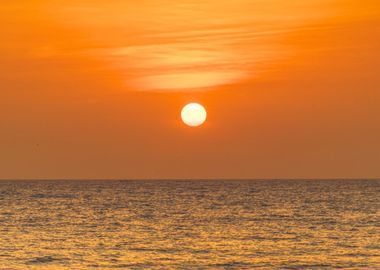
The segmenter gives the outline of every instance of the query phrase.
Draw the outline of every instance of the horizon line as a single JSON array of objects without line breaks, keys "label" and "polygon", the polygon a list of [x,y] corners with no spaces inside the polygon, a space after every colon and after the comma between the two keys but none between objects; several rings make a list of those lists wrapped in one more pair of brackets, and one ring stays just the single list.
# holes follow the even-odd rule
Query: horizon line
[{"label": "horizon line", "polygon": [[315,180],[324,181],[361,180],[375,180],[379,182],[380,178],[373,177],[365,178],[336,177],[330,178],[313,178],[309,177],[305,178],[296,178],[8,178],[0,178],[0,181],[265,181],[276,180],[287,181],[291,180],[298,181],[302,180],[307,181],[311,181]]}]

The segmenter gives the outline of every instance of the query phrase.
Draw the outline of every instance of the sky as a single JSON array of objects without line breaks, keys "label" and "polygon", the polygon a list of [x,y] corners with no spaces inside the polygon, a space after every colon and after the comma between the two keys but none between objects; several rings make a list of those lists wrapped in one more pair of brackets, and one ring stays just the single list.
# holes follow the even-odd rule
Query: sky
[{"label": "sky", "polygon": [[[0,6],[0,179],[148,179],[337,178],[380,178],[380,2],[376,0],[237,0],[233,1],[221,0],[148,0],[144,1],[120,0],[5,0]],[[181,107],[191,102],[203,103],[208,112],[208,120],[203,126],[193,129],[183,124],[180,118]]]}]

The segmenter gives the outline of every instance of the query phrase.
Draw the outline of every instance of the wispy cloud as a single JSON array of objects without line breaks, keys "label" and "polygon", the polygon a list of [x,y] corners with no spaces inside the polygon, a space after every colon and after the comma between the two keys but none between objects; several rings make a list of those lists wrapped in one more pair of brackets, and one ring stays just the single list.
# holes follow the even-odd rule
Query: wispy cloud
[{"label": "wispy cloud", "polygon": [[[166,0],[152,1],[123,1],[117,0],[106,2],[97,0],[92,2],[68,0],[63,6],[54,2],[50,2],[52,14],[66,27],[74,29],[87,39],[86,46],[79,46],[66,51],[66,53],[88,54],[104,61],[117,70],[125,79],[126,88],[134,90],[163,91],[190,91],[215,88],[221,85],[231,84],[258,76],[265,71],[267,65],[290,56],[294,53],[292,48],[284,46],[282,41],[290,33],[301,31],[317,31],[329,26],[322,23],[327,18],[343,16],[344,8],[352,6],[351,0],[340,10],[335,7],[343,6],[340,0],[312,0],[308,1],[298,0],[292,1],[272,0],[202,1],[190,0],[175,2]],[[52,46],[46,46],[41,49],[41,54],[53,52]]]}]

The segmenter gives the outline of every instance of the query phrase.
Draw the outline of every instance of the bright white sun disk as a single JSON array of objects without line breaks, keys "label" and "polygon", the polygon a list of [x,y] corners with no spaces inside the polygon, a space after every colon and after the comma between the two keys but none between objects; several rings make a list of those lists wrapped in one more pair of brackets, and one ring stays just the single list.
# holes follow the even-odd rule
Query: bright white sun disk
[{"label": "bright white sun disk", "polygon": [[204,107],[201,105],[197,103],[191,103],[189,104],[188,104],[183,108],[181,113],[181,117],[184,123],[189,126],[194,127],[202,125],[206,120],[207,118],[207,113]]}]

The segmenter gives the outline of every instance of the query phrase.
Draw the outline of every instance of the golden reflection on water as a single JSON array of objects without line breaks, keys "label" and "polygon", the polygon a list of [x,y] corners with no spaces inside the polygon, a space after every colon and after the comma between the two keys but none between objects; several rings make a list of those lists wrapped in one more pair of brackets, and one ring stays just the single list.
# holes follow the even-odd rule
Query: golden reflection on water
[{"label": "golden reflection on water", "polygon": [[378,197],[380,181],[181,181],[154,181],[52,182],[0,182],[1,206],[0,269],[226,269],[280,269],[291,268],[314,269],[375,269],[379,266],[379,236],[378,231],[380,203]]}]

